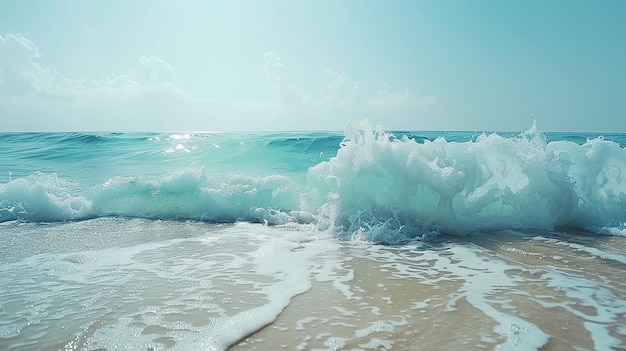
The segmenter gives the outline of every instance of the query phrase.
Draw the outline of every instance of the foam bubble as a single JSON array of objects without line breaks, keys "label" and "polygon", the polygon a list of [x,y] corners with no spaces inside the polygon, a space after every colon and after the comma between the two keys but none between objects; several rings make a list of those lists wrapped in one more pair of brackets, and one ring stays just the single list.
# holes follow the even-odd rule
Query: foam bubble
[{"label": "foam bubble", "polygon": [[599,138],[588,141],[582,145],[567,141],[547,142],[535,125],[528,131],[513,139],[494,134],[482,134],[474,140],[465,142],[450,142],[442,137],[421,143],[406,137],[398,139],[361,121],[347,125],[344,141],[336,156],[311,168],[307,180],[309,209],[318,208],[330,226],[347,235],[369,240],[396,243],[406,241],[434,231],[441,231],[462,234],[474,231],[518,228],[551,230],[558,226],[572,226],[598,232],[602,227],[622,227],[626,217],[626,151],[614,142]]},{"label": "foam bubble", "polygon": [[[187,219],[225,223],[241,221],[266,223],[271,225],[291,223],[315,223],[319,229],[332,231],[344,238],[389,243],[401,243],[443,232],[459,234],[481,231],[519,228],[549,230],[559,227],[572,227],[609,235],[624,235],[626,214],[626,150],[616,143],[603,138],[589,139],[581,144],[566,140],[548,141],[535,125],[528,131],[514,137],[484,133],[464,142],[449,141],[442,137],[429,139],[405,135],[401,137],[371,127],[366,120],[347,124],[335,157],[316,164],[305,172],[301,162],[294,166],[288,164],[294,150],[305,156],[309,151],[330,150],[329,143],[338,141],[335,137],[305,139],[259,138],[243,151],[230,144],[234,140],[220,139],[232,151],[247,153],[240,162],[226,161],[228,154],[217,161],[221,174],[202,167],[202,152],[193,153],[193,168],[129,176],[118,174],[92,187],[40,172],[25,177],[11,177],[8,183],[0,184],[0,220],[51,221],[77,220],[95,217],[118,216],[157,219]],[[270,167],[275,173],[255,176],[232,173],[232,164],[246,164],[246,170],[253,169],[255,158],[266,153],[270,155],[263,161],[279,163]],[[182,133],[178,141],[188,141]]]},{"label": "foam bubble", "polygon": [[59,178],[55,173],[47,174],[37,172],[28,177],[13,179],[5,184],[0,184],[0,222],[18,219],[30,221],[53,221],[82,219],[90,217],[91,201],[84,196],[77,193],[77,184]]}]

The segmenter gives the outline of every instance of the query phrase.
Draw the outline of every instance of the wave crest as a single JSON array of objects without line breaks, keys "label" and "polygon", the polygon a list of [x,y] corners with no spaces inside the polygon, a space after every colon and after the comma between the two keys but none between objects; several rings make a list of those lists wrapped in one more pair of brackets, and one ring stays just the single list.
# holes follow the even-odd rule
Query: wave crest
[{"label": "wave crest", "polygon": [[[50,174],[37,173],[0,184],[0,220],[49,221],[77,220],[105,216],[120,216],[159,219],[182,219],[221,222],[250,221],[270,224],[299,223],[315,223],[320,230],[332,230],[342,237],[393,243],[403,242],[437,232],[464,233],[513,228],[551,230],[557,227],[574,227],[596,232],[621,235],[625,232],[626,212],[626,150],[614,142],[598,138],[579,143],[568,141],[547,141],[534,125],[529,131],[513,137],[484,133],[469,141],[457,142],[441,137],[431,139],[405,134],[398,136],[370,126],[365,120],[348,124],[335,156],[308,169],[305,180],[296,174],[296,179],[280,175],[253,177],[233,174],[213,175],[202,169],[191,169],[154,176],[116,176],[90,189]],[[289,140],[289,152],[307,152],[310,141]],[[322,147],[327,148],[329,139],[324,139]]]},{"label": "wave crest", "polygon": [[309,199],[313,208],[324,205],[328,207],[325,212],[327,225],[344,234],[376,241],[391,242],[406,240],[434,231],[443,231],[461,234],[477,231],[517,228],[552,230],[559,226],[577,227],[598,232],[603,227],[623,227],[626,217],[626,151],[614,142],[599,138],[588,141],[582,145],[567,141],[547,142],[535,125],[528,131],[515,138],[506,138],[496,134],[482,134],[476,140],[465,142],[449,142],[444,137],[420,142],[407,137],[397,139],[392,135],[370,127],[365,121],[349,126],[337,156],[310,169],[308,176]]}]

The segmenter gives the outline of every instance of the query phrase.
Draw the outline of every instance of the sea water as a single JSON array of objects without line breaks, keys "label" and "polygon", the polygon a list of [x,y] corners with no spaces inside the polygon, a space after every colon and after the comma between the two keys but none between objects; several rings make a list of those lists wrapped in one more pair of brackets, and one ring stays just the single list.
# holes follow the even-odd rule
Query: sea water
[{"label": "sea water", "polygon": [[626,134],[543,133],[535,126],[523,133],[382,131],[365,121],[348,122],[344,132],[258,133],[0,133],[0,350],[226,350],[446,349],[549,350],[621,350],[626,346]]}]

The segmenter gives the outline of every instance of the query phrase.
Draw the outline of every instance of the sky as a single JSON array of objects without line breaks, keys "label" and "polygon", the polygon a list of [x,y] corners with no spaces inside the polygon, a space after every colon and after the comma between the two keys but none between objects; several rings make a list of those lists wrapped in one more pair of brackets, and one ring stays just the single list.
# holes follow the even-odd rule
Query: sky
[{"label": "sky", "polygon": [[388,130],[429,130],[524,131],[536,120],[541,131],[626,132],[626,1],[536,0],[519,1],[507,0],[395,0],[391,1],[353,0],[182,0],[178,1],[136,0],[79,1],[71,0],[0,0],[0,131],[263,131],[342,130],[347,121],[365,119]]}]

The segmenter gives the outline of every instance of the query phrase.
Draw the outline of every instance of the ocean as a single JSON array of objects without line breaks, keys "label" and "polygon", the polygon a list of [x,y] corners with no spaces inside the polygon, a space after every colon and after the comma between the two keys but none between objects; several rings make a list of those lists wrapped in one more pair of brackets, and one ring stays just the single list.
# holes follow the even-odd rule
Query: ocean
[{"label": "ocean", "polygon": [[0,133],[0,350],[607,350],[626,350],[626,134],[540,132],[536,126],[520,133],[387,131],[363,121],[353,121],[341,132],[224,133],[218,132],[146,133]]}]

